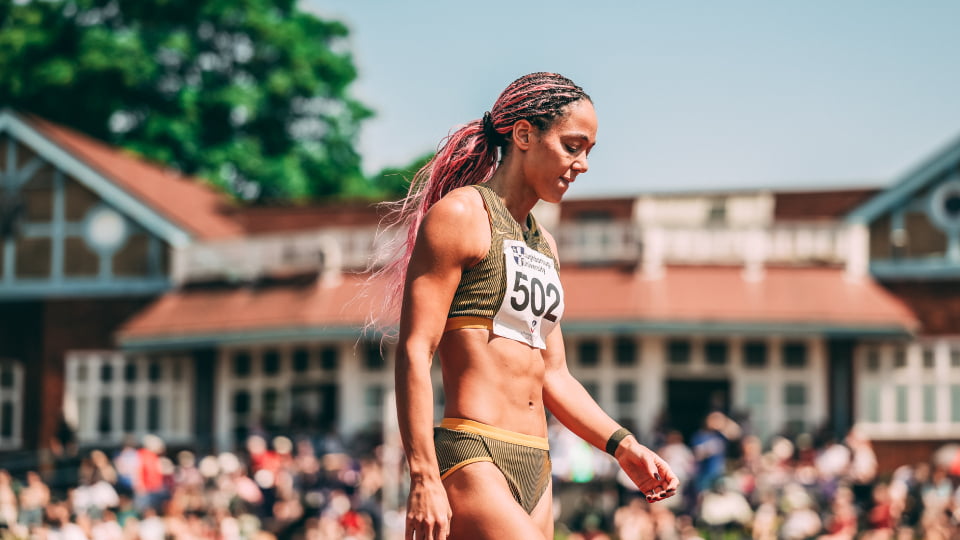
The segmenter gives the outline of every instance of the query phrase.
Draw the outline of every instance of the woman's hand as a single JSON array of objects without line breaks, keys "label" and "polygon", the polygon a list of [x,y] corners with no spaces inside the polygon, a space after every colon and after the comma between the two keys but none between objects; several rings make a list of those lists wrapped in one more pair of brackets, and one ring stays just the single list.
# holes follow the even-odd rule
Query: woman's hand
[{"label": "woman's hand", "polygon": [[436,480],[422,480],[412,479],[407,506],[405,540],[444,540],[449,536],[452,512],[442,483]]},{"label": "woman's hand", "polygon": [[615,451],[615,457],[622,469],[644,495],[649,503],[659,501],[675,495],[679,486],[679,481],[667,463],[653,451],[639,443],[633,436],[627,436]]}]

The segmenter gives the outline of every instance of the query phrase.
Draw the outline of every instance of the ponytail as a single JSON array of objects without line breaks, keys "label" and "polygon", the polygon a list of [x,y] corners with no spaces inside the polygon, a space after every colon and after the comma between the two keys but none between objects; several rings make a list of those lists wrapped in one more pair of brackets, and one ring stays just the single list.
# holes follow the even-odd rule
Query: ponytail
[{"label": "ponytail", "polygon": [[420,225],[428,210],[445,195],[454,189],[486,182],[492,177],[501,151],[508,151],[508,136],[517,120],[526,119],[542,130],[548,128],[555,118],[561,115],[565,106],[581,99],[591,99],[582,89],[565,77],[550,73],[533,73],[516,80],[503,91],[491,110],[478,119],[461,126],[442,140],[435,155],[414,175],[406,197],[398,201],[383,203],[387,211],[378,239],[397,231],[397,235],[387,238],[385,261],[371,260],[372,274],[367,283],[386,281],[381,308],[369,314],[364,330],[377,329],[387,338],[396,334],[392,326],[399,315],[407,269]]}]

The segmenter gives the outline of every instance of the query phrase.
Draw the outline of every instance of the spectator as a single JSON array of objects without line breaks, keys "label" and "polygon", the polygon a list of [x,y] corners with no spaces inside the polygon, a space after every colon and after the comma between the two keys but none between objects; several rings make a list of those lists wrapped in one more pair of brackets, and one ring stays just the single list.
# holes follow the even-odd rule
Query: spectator
[{"label": "spectator", "polygon": [[697,474],[694,484],[695,491],[698,495],[711,488],[719,478],[725,474],[726,468],[727,445],[729,441],[739,439],[741,432],[739,426],[720,411],[713,411],[706,416],[702,427],[691,438],[691,448],[697,462]]},{"label": "spectator", "polygon": [[17,496],[14,490],[12,478],[6,470],[0,469],[0,530],[13,528],[17,525],[18,511],[18,507]]}]

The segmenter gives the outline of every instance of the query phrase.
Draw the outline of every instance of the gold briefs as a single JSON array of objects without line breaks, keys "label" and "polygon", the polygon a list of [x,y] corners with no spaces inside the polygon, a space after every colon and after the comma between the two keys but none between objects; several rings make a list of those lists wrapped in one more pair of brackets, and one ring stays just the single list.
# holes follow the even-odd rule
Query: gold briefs
[{"label": "gold briefs", "polygon": [[502,472],[515,499],[527,513],[532,512],[548,486],[551,474],[548,439],[506,430],[471,420],[444,417],[439,427],[434,428],[434,440],[442,479],[470,463],[485,461],[494,463]]}]

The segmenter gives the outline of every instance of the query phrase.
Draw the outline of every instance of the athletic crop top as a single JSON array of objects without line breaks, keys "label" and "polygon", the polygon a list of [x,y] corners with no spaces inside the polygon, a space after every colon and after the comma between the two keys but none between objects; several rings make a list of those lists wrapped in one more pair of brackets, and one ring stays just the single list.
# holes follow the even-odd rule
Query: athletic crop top
[{"label": "athletic crop top", "polygon": [[452,301],[445,331],[463,328],[487,328],[497,335],[523,342],[542,349],[546,347],[544,339],[559,321],[564,309],[563,293],[558,274],[558,262],[532,214],[528,214],[526,234],[508,211],[499,196],[485,185],[474,185],[484,201],[491,227],[491,243],[488,253],[480,262],[464,271]]}]

